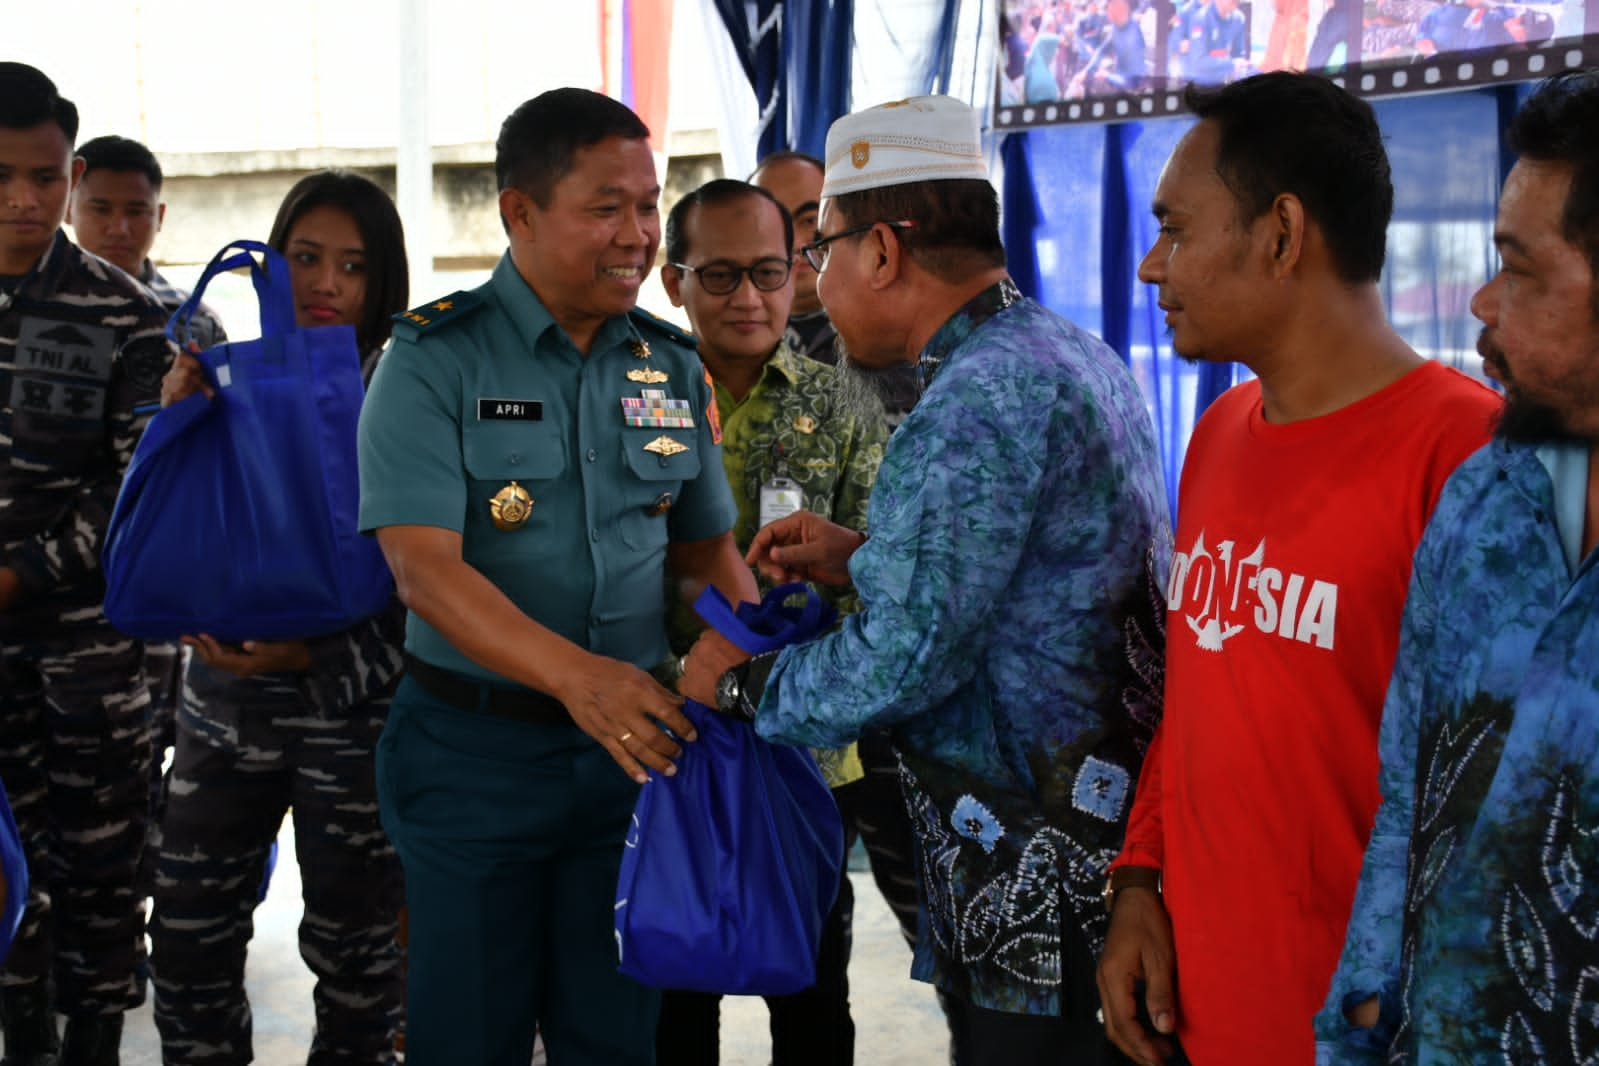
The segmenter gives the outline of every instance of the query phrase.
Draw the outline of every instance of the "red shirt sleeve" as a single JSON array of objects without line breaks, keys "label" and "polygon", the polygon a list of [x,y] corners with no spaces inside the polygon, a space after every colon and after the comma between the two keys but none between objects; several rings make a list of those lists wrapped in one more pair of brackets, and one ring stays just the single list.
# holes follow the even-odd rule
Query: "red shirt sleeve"
[{"label": "red shirt sleeve", "polygon": [[1128,824],[1122,851],[1111,865],[1111,869],[1130,865],[1162,869],[1164,862],[1163,820],[1162,813],[1162,761],[1164,722],[1156,731],[1143,763]]}]

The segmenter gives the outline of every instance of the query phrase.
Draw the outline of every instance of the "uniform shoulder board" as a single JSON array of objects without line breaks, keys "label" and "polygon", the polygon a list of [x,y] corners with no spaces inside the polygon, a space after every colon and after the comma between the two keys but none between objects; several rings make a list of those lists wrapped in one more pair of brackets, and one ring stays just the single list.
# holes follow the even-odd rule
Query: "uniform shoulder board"
[{"label": "uniform shoulder board", "polygon": [[669,339],[691,350],[697,349],[697,340],[694,335],[671,322],[654,315],[640,308],[635,307],[627,313],[635,328],[644,331],[653,331],[658,334],[663,334]]},{"label": "uniform shoulder board", "polygon": [[460,319],[483,304],[483,297],[471,291],[458,291],[447,296],[433,300],[393,316],[395,323],[409,326],[419,333],[431,332],[446,324]]}]

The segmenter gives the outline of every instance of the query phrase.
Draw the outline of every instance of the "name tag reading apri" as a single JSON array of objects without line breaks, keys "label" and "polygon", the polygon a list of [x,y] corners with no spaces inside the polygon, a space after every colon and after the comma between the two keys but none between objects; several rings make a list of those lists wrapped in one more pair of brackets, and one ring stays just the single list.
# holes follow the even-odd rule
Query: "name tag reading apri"
[{"label": "name tag reading apri", "polygon": [[542,401],[480,398],[477,401],[477,416],[480,421],[500,420],[509,421],[542,421]]}]

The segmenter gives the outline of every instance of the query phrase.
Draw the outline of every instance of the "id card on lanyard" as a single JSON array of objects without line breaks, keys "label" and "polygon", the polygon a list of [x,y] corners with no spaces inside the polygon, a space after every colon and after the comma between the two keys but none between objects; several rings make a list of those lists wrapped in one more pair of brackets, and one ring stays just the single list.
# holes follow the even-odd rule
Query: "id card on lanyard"
[{"label": "id card on lanyard", "polygon": [[759,496],[759,509],[758,528],[764,527],[802,509],[804,505],[803,494],[799,485],[788,476],[788,468],[781,444],[774,444],[773,453],[776,463],[774,475],[761,485]]}]

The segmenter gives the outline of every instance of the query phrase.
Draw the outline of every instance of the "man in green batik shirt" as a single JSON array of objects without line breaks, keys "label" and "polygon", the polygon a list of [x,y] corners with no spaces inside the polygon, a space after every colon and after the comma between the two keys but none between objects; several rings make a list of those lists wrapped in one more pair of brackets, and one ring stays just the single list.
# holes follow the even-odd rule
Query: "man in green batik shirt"
[{"label": "man in green batik shirt", "polygon": [[[746,548],[762,525],[802,509],[829,516],[835,522],[865,534],[867,502],[889,431],[881,406],[871,389],[851,386],[844,372],[798,355],[782,340],[794,296],[792,272],[793,223],[785,208],[767,191],[739,181],[715,180],[688,194],[672,210],[666,222],[663,284],[673,303],[686,309],[713,386],[722,424],[722,457],[739,515],[732,530],[739,545]],[[849,1015],[847,976],[853,897],[847,873],[822,935],[815,986],[792,996],[768,997],[775,1061],[850,1063],[853,1055],[854,1027]],[[713,1066],[717,1062],[719,997],[691,992],[666,992],[657,1037],[657,1066]],[[816,753],[830,784],[837,788],[862,777],[854,745],[840,751]],[[700,628],[687,611],[673,615],[673,649],[685,652]],[[852,586],[823,586],[822,594],[846,612],[857,607]]]}]

